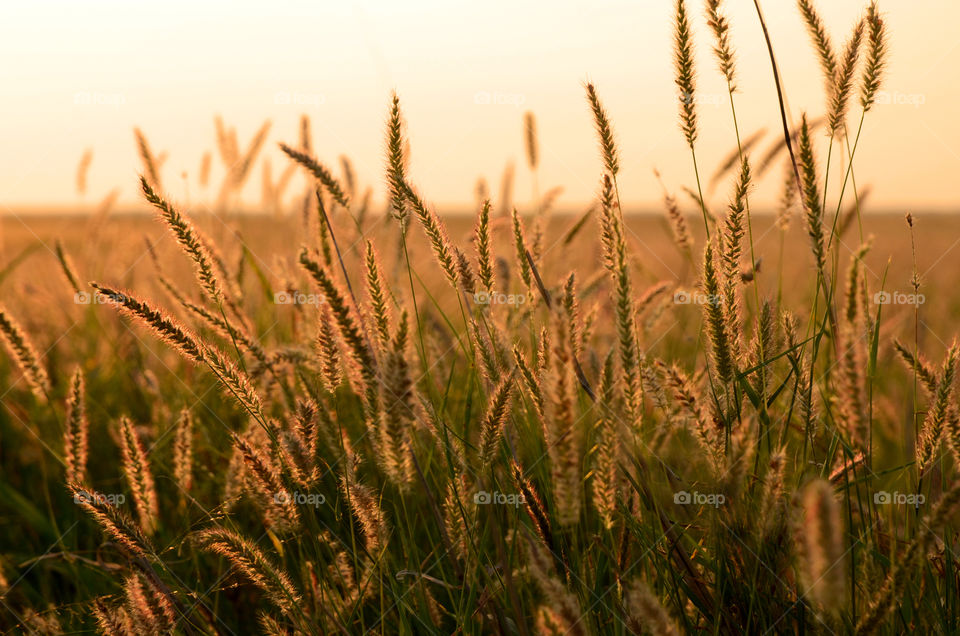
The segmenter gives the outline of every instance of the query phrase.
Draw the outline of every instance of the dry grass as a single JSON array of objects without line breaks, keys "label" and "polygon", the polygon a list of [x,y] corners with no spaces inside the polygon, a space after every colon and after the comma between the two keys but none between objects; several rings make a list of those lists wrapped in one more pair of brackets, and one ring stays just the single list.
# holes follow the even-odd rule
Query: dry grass
[{"label": "dry grass", "polygon": [[[958,303],[952,273],[927,256],[949,252],[957,226],[951,218],[863,215],[864,198],[848,190],[832,201],[829,177],[853,181],[858,134],[847,143],[846,119],[873,106],[886,60],[886,30],[877,5],[869,6],[838,57],[812,2],[798,2],[828,82],[824,120],[801,113],[795,136],[750,159],[759,137],[730,138],[735,149],[711,178],[730,193],[723,202],[705,199],[697,170],[694,38],[687,1],[676,1],[674,66],[681,99],[678,140],[692,152],[691,184],[664,185],[664,192],[687,190],[700,209],[691,212],[666,193],[666,216],[634,217],[621,208],[620,150],[598,86],[586,85],[587,104],[599,141],[597,206],[586,213],[548,215],[555,189],[520,207],[492,207],[483,186],[474,218],[445,216],[410,182],[403,113],[396,94],[386,107],[386,214],[367,213],[369,194],[346,158],[325,165],[313,152],[306,118],[278,181],[265,166],[264,218],[190,213],[162,195],[162,162],[138,130],[144,198],[159,212],[157,225],[140,218],[36,219],[19,235],[5,222],[8,245],[22,246],[0,275],[9,300],[0,312],[0,332],[10,356],[0,359],[5,408],[0,419],[0,509],[18,521],[0,530],[1,626],[20,631],[134,633],[473,633],[560,634],[829,632],[955,632],[959,624],[955,513],[960,499],[960,417],[954,388],[959,348],[947,345]],[[236,132],[217,119],[217,152],[230,168],[219,198],[226,210],[251,173],[269,124],[241,152]],[[737,132],[735,51],[721,1],[704,6]],[[750,192],[772,164],[783,167],[784,201],[776,216],[751,214]],[[294,169],[310,180],[293,216],[275,216]],[[535,175],[541,162],[534,115],[523,116],[527,166]],[[29,251],[32,235],[56,247],[48,253]],[[899,304],[903,294],[925,294],[928,304]],[[812,134],[822,120],[828,136]]]}]

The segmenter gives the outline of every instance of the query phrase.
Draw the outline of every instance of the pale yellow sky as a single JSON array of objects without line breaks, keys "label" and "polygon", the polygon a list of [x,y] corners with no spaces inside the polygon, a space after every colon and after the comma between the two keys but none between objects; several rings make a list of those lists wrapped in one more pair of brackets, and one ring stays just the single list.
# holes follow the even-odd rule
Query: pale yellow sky
[{"label": "pale yellow sky", "polygon": [[[507,160],[516,163],[515,201],[522,206],[531,188],[522,146],[522,115],[528,108],[537,115],[541,149],[540,190],[562,184],[561,205],[580,205],[592,198],[601,169],[582,82],[595,82],[613,120],[622,153],[621,193],[625,203],[657,205],[661,191],[651,171],[657,166],[671,190],[694,184],[690,158],[677,124],[677,106],[672,76],[672,0],[526,3],[437,1],[189,2],[171,0],[161,3],[86,1],[4,2],[0,9],[0,210],[25,206],[93,204],[117,186],[126,202],[135,201],[138,162],[131,129],[139,125],[156,151],[169,153],[162,176],[172,199],[196,202],[216,196],[216,184],[204,193],[196,181],[202,154],[214,148],[213,116],[219,112],[246,144],[265,118],[273,121],[267,152],[276,173],[286,163],[275,142],[296,142],[299,114],[311,115],[316,153],[332,166],[344,152],[352,158],[362,181],[383,194],[382,141],[390,90],[397,89],[408,121],[412,147],[411,176],[427,198],[439,204],[469,203],[478,176],[486,177],[495,195]],[[868,114],[856,163],[858,185],[873,184],[876,207],[917,209],[959,207],[960,125],[955,113],[960,102],[960,4],[954,0],[880,0],[891,31],[890,62],[884,88],[892,99]],[[743,134],[765,127],[770,141],[781,130],[769,63],[752,0],[730,0],[724,4],[731,21],[740,79],[737,106]],[[817,116],[824,108],[820,71],[792,0],[765,0],[764,5],[794,119],[804,109]],[[701,135],[698,158],[706,175],[735,144],[726,94],[712,57],[701,2],[689,1],[697,43]],[[867,1],[818,2],[837,48]],[[76,165],[88,146],[94,151],[86,197],[74,191]],[[775,200],[780,174],[775,170],[754,194],[758,205]],[[260,201],[260,166],[243,189],[248,203]],[[215,162],[213,185],[223,176]],[[820,138],[822,163],[827,141]]]}]

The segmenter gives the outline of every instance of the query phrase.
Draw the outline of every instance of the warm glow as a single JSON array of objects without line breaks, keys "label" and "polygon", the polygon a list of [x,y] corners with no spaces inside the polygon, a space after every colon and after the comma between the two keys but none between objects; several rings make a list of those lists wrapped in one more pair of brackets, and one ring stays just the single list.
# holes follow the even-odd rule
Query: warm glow
[{"label": "warm glow", "polygon": [[[196,180],[203,152],[214,150],[213,116],[219,112],[245,145],[266,118],[274,121],[266,154],[276,175],[288,162],[276,148],[276,141],[296,142],[299,114],[311,115],[316,153],[334,166],[339,155],[349,154],[362,180],[383,197],[382,137],[390,90],[396,89],[403,100],[412,146],[411,175],[431,202],[470,205],[478,175],[486,178],[495,197],[506,162],[516,164],[515,202],[529,202],[531,185],[522,146],[522,114],[529,109],[537,115],[541,148],[540,191],[562,184],[561,205],[580,206],[593,197],[600,171],[592,123],[583,98],[583,81],[595,81],[613,120],[623,153],[621,188],[625,202],[656,206],[661,191],[652,170],[657,166],[671,190],[693,183],[692,164],[678,127],[671,52],[672,1],[572,3],[436,2],[427,0],[348,2],[169,2],[158,3],[97,2],[7,2],[0,11],[0,89],[3,112],[0,159],[0,202],[7,211],[28,207],[92,205],[117,186],[123,202],[134,203],[139,165],[131,129],[139,125],[156,151],[169,153],[162,175],[172,198],[194,202],[214,198],[223,169],[216,158],[210,191],[201,191]],[[958,201],[955,176],[960,170],[960,125],[957,121],[960,5],[953,0],[882,2],[892,36],[889,70],[883,88],[892,99],[867,115],[856,165],[857,186],[874,185],[874,209],[954,208]],[[764,127],[771,142],[781,131],[770,66],[752,0],[730,0],[726,9],[732,23],[740,80],[737,109],[743,136]],[[803,109],[819,116],[825,105],[819,68],[793,1],[766,1],[764,6],[795,121]],[[699,6],[693,4],[702,124],[698,155],[706,177],[735,144],[727,96],[710,51],[712,44]],[[864,2],[820,2],[836,48],[843,43]],[[74,190],[76,167],[86,148],[93,148],[88,192],[82,199]],[[756,194],[757,207],[775,200],[780,176],[777,170],[769,175]],[[252,206],[260,200],[260,165],[244,187],[244,199]],[[851,109],[848,126],[857,127],[860,106]],[[726,197],[724,184],[714,194],[716,202]]]}]

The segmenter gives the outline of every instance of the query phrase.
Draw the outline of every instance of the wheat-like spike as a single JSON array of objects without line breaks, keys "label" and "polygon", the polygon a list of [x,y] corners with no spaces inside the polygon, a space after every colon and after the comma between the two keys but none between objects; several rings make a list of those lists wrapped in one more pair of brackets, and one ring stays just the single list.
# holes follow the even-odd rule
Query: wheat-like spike
[{"label": "wheat-like spike", "polygon": [[4,308],[0,305],[0,330],[5,344],[10,354],[18,363],[31,390],[39,400],[45,401],[50,390],[50,384],[47,372],[41,363],[35,347],[19,324]]},{"label": "wheat-like spike", "polygon": [[150,535],[156,530],[159,516],[159,510],[156,489],[145,449],[128,417],[122,416],[119,425],[124,473],[131,490],[140,525],[146,535]]},{"label": "wheat-like spike", "polygon": [[852,89],[854,73],[859,55],[859,51],[865,24],[865,20],[861,19],[857,24],[846,45],[840,66],[835,77],[829,109],[828,120],[828,127],[831,136],[835,135],[838,129],[843,126],[848,107],[850,93]]},{"label": "wheat-like spike", "polygon": [[244,184],[251,171],[257,156],[262,148],[271,127],[271,122],[267,120],[253,137],[246,151],[241,159],[232,166],[229,177],[231,183],[231,187],[238,189]]},{"label": "wheat-like spike", "polygon": [[781,232],[786,232],[789,228],[797,198],[796,174],[794,171],[792,163],[788,161],[784,163],[784,175],[782,188],[777,210],[777,226]]},{"label": "wheat-like spike", "polygon": [[128,575],[124,582],[124,593],[128,614],[137,626],[137,633],[166,634],[172,634],[178,620],[177,615],[177,609],[171,599],[169,590],[161,589],[154,580],[142,573]]},{"label": "wheat-like spike", "polygon": [[351,353],[360,365],[366,388],[368,415],[372,416],[377,412],[376,385],[376,373],[372,351],[369,344],[359,330],[358,325],[344,295],[325,267],[310,258],[307,250],[303,248],[299,259],[301,264],[319,285],[336,320],[343,340]]},{"label": "wheat-like spike", "polygon": [[121,510],[110,504],[106,496],[79,483],[67,484],[75,502],[81,505],[122,548],[132,556],[149,559],[154,552],[153,547],[138,525]]},{"label": "wheat-like spike", "polygon": [[77,277],[73,263],[69,256],[66,252],[60,239],[56,239],[55,244],[55,252],[63,274],[74,293],[80,293],[81,289],[78,276]]},{"label": "wheat-like spike", "polygon": [[340,155],[339,160],[344,179],[346,193],[349,198],[353,198],[356,192],[356,178],[352,163],[347,155]]},{"label": "wheat-like spike", "polygon": [[861,449],[866,449],[868,441],[867,421],[864,412],[864,394],[865,380],[863,376],[864,356],[861,336],[856,324],[858,307],[857,292],[860,270],[859,265],[870,246],[864,244],[853,256],[848,273],[845,294],[845,321],[841,327],[840,334],[841,351],[839,363],[841,368],[839,397],[841,422],[849,440]]},{"label": "wheat-like spike", "polygon": [[221,116],[216,115],[214,119],[217,142],[217,149],[224,164],[229,166],[236,162],[238,153],[235,130],[226,128]]},{"label": "wheat-like spike", "polygon": [[532,578],[543,593],[546,603],[538,608],[537,625],[537,633],[574,636],[587,636],[583,613],[577,597],[568,590],[564,584],[552,571],[549,558],[543,548],[528,540],[528,569]]},{"label": "wheat-like spike", "polygon": [[540,384],[534,372],[530,367],[518,344],[515,343],[512,350],[516,364],[523,382],[533,402],[539,417],[542,419],[544,415],[544,398]]},{"label": "wheat-like spike", "polygon": [[214,303],[219,304],[223,297],[222,286],[214,270],[214,266],[209,251],[190,221],[159,195],[145,177],[141,176],[141,187],[145,197],[159,212],[162,218],[170,228],[177,240],[194,263],[202,286]]},{"label": "wheat-like spike", "polygon": [[899,340],[894,340],[894,347],[905,363],[911,370],[915,371],[923,386],[931,397],[935,395],[937,390],[937,376],[935,371],[926,359],[921,356],[916,356],[900,343]]},{"label": "wheat-like spike", "polygon": [[737,294],[737,288],[740,277],[740,260],[742,252],[742,241],[744,234],[744,216],[751,177],[749,161],[745,156],[741,164],[741,171],[730,202],[722,236],[724,271],[724,308],[726,315],[728,338],[732,350],[731,354],[734,359],[738,358],[740,346],[741,322],[740,306]]},{"label": "wheat-like spike", "polygon": [[85,385],[82,371],[78,366],[73,375],[67,400],[67,411],[65,424],[64,439],[66,474],[66,483],[81,483],[85,481],[87,465],[89,426],[86,414],[84,393]]},{"label": "wheat-like spike", "polygon": [[315,344],[315,348],[320,362],[320,376],[326,390],[333,394],[343,379],[342,362],[333,324],[334,320],[328,308],[322,306],[319,311],[318,328]]},{"label": "wheat-like spike", "polygon": [[595,127],[599,138],[601,153],[606,170],[613,178],[617,176],[619,169],[619,152],[617,148],[614,133],[606,112],[600,100],[592,83],[587,83],[586,88],[587,97],[593,114]]},{"label": "wheat-like spike", "polygon": [[233,396],[242,407],[261,425],[266,426],[266,421],[262,409],[262,400],[256,392],[248,375],[216,349],[204,343],[202,347],[203,360],[214,373],[229,394]]},{"label": "wheat-like spike", "polygon": [[475,230],[474,242],[476,247],[480,281],[488,291],[494,290],[494,275],[490,226],[490,199],[485,199],[480,209],[478,220]]},{"label": "wheat-like spike", "polygon": [[938,453],[942,436],[943,429],[948,419],[953,391],[953,381],[956,373],[957,359],[960,354],[960,346],[955,342],[947,352],[938,380],[932,408],[929,409],[917,440],[916,457],[918,473],[922,475]]},{"label": "wheat-like spike", "polygon": [[111,607],[105,602],[103,598],[98,598],[93,601],[92,612],[98,627],[103,634],[108,634],[112,636],[137,636],[137,631],[132,621],[125,608],[121,607]]},{"label": "wheat-like spike", "polygon": [[616,327],[618,337],[621,368],[624,380],[623,388],[628,414],[633,425],[638,425],[641,417],[640,355],[635,329],[635,314],[623,226],[620,217],[616,212],[617,206],[615,201],[613,183],[609,175],[604,175],[600,192],[601,210],[600,223],[605,255],[605,265],[610,275],[615,288]]},{"label": "wheat-like spike", "polygon": [[579,519],[581,495],[580,436],[576,426],[574,385],[569,344],[568,322],[562,314],[556,311],[553,320],[553,349],[551,353],[551,368],[548,377],[548,396],[544,421],[547,447],[551,466],[551,475],[558,521],[561,526],[571,526]]},{"label": "wheat-like spike", "polygon": [[138,633],[147,634],[153,634],[166,633],[161,626],[161,618],[157,614],[149,601],[140,576],[135,573],[126,577],[124,583],[124,593],[126,600],[126,609],[136,628]]},{"label": "wheat-like spike", "polygon": [[721,0],[706,0],[705,4],[708,23],[716,39],[714,50],[720,70],[724,76],[731,92],[736,90],[735,71],[735,61],[730,42],[729,25],[726,17],[720,11]]},{"label": "wheat-like spike", "polygon": [[538,336],[537,347],[535,354],[535,367],[538,374],[542,374],[546,369],[549,364],[550,356],[550,336],[546,325],[542,325]]},{"label": "wheat-like spike", "polygon": [[682,251],[687,252],[692,248],[692,239],[689,232],[685,218],[674,196],[665,192],[664,195],[664,204],[667,216],[672,230],[675,243]]},{"label": "wheat-like spike", "polygon": [[495,382],[500,375],[501,365],[493,349],[491,341],[480,327],[479,323],[472,318],[469,318],[469,329],[476,347],[476,356],[478,360],[485,378],[490,382]]},{"label": "wheat-like spike", "polygon": [[629,586],[624,598],[624,604],[628,618],[628,627],[633,634],[648,633],[660,636],[678,636],[680,632],[675,622],[654,593],[646,584],[640,581],[636,581]]},{"label": "wheat-like spike", "polygon": [[742,239],[744,235],[743,221],[747,195],[751,180],[751,174],[748,158],[744,157],[741,163],[741,170],[729,204],[722,237],[723,252],[722,257],[725,264],[724,274],[727,279],[728,287],[735,284],[740,268],[740,259],[742,251]]},{"label": "wheat-like spike", "polygon": [[269,158],[265,158],[262,163],[261,199],[261,204],[264,210],[269,210],[271,206],[276,199],[273,182],[271,164]]},{"label": "wheat-like spike", "polygon": [[498,442],[501,437],[505,421],[510,411],[510,405],[512,393],[513,373],[511,372],[504,377],[497,386],[489,403],[485,414],[480,426],[479,456],[483,467],[489,467],[494,460]]},{"label": "wheat-like spike", "polygon": [[676,23],[674,43],[675,61],[675,82],[679,90],[680,100],[680,111],[681,127],[688,144],[692,150],[697,137],[697,120],[695,104],[695,80],[692,36],[687,15],[685,0],[676,0]]},{"label": "wheat-like spike", "polygon": [[568,323],[567,328],[570,340],[571,351],[574,358],[579,358],[582,352],[583,334],[583,330],[581,324],[579,302],[577,298],[576,287],[576,277],[574,272],[571,272],[564,284],[560,300]]},{"label": "wheat-like spike", "polygon": [[457,247],[453,245],[453,250],[456,258],[458,279],[463,290],[466,294],[474,294],[477,288],[476,283],[476,276],[473,267],[465,254]]},{"label": "wheat-like spike", "polygon": [[674,397],[694,423],[694,434],[707,456],[713,461],[717,461],[722,449],[722,440],[718,439],[716,430],[711,425],[707,414],[702,407],[700,394],[693,382],[676,366],[669,366],[658,360],[655,365],[663,373],[669,387],[674,392]]},{"label": "wheat-like spike", "polygon": [[195,336],[173,318],[158,309],[153,308],[146,302],[131,295],[127,292],[122,292],[112,288],[92,282],[91,286],[106,297],[113,301],[119,311],[149,327],[162,340],[173,347],[187,359],[198,364],[204,362],[199,342]]},{"label": "wheat-like spike", "polygon": [[248,538],[225,528],[215,527],[195,532],[192,537],[201,549],[225,557],[235,569],[242,574],[265,593],[268,599],[286,614],[292,615],[300,601],[300,595],[284,570],[275,564]]},{"label": "wheat-like spike", "polygon": [[617,493],[619,485],[617,469],[619,450],[619,438],[617,434],[616,421],[612,415],[614,411],[615,389],[614,353],[611,351],[605,358],[599,389],[598,418],[596,425],[596,454],[592,474],[592,501],[607,530],[613,527]]},{"label": "wheat-like spike", "polygon": [[[340,547],[339,543],[330,532],[325,530],[320,533],[319,538],[321,543],[327,545],[333,554],[332,563],[328,566],[329,578],[335,581],[344,602],[344,607],[351,605],[360,598],[360,591],[357,587],[357,578],[353,565],[353,561],[348,553]],[[315,596],[319,590],[315,590]],[[310,577],[313,578],[313,572]]]},{"label": "wheat-like spike", "polygon": [[802,15],[807,29],[817,51],[821,67],[828,89],[832,92],[837,72],[837,63],[830,39],[825,27],[811,0],[797,0],[798,7]]},{"label": "wheat-like spike", "polygon": [[469,490],[469,485],[465,475],[462,474],[458,477],[450,480],[447,486],[443,504],[443,512],[444,526],[452,551],[461,560],[466,560],[470,553],[468,552],[470,529],[468,525],[470,517],[461,513],[461,507],[464,494]]},{"label": "wheat-like spike", "polygon": [[300,517],[297,504],[290,495],[281,476],[281,467],[274,457],[259,445],[253,443],[244,436],[233,433],[232,438],[234,446],[240,454],[247,473],[253,480],[257,487],[258,494],[266,503],[267,508],[275,506],[279,509],[283,520],[282,527],[288,530],[296,528],[300,525]]},{"label": "wheat-like spike", "polygon": [[523,226],[518,211],[514,208],[512,214],[512,223],[514,239],[517,260],[520,267],[521,278],[526,288],[530,288],[532,284],[532,277],[531,268],[526,256],[527,249]]},{"label": "wheat-like spike", "polygon": [[769,458],[760,501],[759,514],[758,533],[762,539],[772,536],[777,527],[782,527],[783,515],[784,476],[786,463],[786,455],[785,450],[781,448],[771,454]]},{"label": "wheat-like spike", "polygon": [[349,207],[349,201],[339,182],[328,169],[308,154],[299,150],[293,148],[283,143],[279,143],[280,149],[292,159],[301,165],[317,179],[331,195],[336,202],[345,208]]},{"label": "wheat-like spike", "polygon": [[754,335],[750,347],[750,352],[752,356],[746,364],[751,368],[761,367],[761,372],[757,373],[753,381],[756,391],[761,394],[766,389],[770,375],[764,367],[765,353],[780,349],[780,335],[776,330],[777,324],[773,306],[769,300],[765,299],[761,302],[756,333]]},{"label": "wheat-like spike", "polygon": [[711,345],[712,360],[719,379],[725,384],[730,382],[735,372],[735,360],[731,345],[727,319],[723,307],[720,274],[717,270],[715,261],[714,244],[712,240],[708,240],[705,248],[703,260],[703,288],[707,301],[703,306],[704,317],[706,321]]},{"label": "wheat-like spike", "polygon": [[[389,526],[376,494],[370,487],[358,482],[349,466],[342,472],[341,487],[352,511],[362,529],[365,540],[366,551],[371,555],[375,556],[385,547],[389,534]],[[348,463],[352,461],[348,455]]]},{"label": "wheat-like spike", "polygon": [[536,170],[538,163],[538,146],[536,120],[533,111],[527,111],[524,115],[524,135],[526,155],[531,170]]},{"label": "wheat-like spike", "polygon": [[377,447],[379,461],[384,471],[392,482],[403,490],[408,488],[414,476],[412,457],[411,428],[414,417],[415,391],[408,358],[408,317],[405,310],[400,317],[397,329],[390,343],[389,350],[384,360],[381,384],[382,390],[381,400],[382,406]]},{"label": "wheat-like spike", "polygon": [[379,341],[381,347],[385,347],[390,339],[390,329],[389,310],[387,300],[387,289],[382,273],[376,251],[371,241],[367,240],[366,245],[365,259],[367,290],[370,300]]},{"label": "wheat-like spike", "polygon": [[201,188],[205,188],[208,186],[209,182],[210,171],[212,166],[212,154],[208,151],[203,154],[201,161],[201,164],[198,177]]},{"label": "wheat-like spike", "polygon": [[882,80],[882,76],[886,66],[887,40],[887,35],[884,21],[878,10],[875,0],[868,7],[866,18],[868,33],[868,48],[865,66],[863,73],[861,87],[861,102],[864,112],[869,111],[874,102]]},{"label": "wheat-like spike", "polygon": [[392,96],[391,108],[387,128],[387,178],[390,191],[392,211],[394,215],[405,228],[408,211],[406,204],[406,185],[403,131],[403,126],[398,97],[395,92]]},{"label": "wheat-like spike", "polygon": [[[316,468],[317,452],[319,446],[320,432],[319,420],[321,408],[312,400],[297,400],[294,431],[302,455],[308,468],[312,471]],[[324,411],[322,417],[326,420],[328,414]]]},{"label": "wheat-like spike", "polygon": [[141,575],[141,579],[146,586],[150,594],[147,600],[151,607],[154,615],[157,616],[161,629],[165,633],[172,633],[176,626],[179,620],[177,616],[178,609],[174,603],[175,600],[168,590],[162,589],[158,583],[149,577]]},{"label": "wheat-like spike", "polygon": [[799,142],[799,159],[804,197],[804,204],[808,225],[808,233],[812,242],[812,249],[818,270],[822,274],[825,264],[825,251],[821,199],[818,191],[816,162],[814,157],[809,127],[804,113],[802,120]]},{"label": "wheat-like spike", "polygon": [[451,243],[444,225],[436,213],[426,207],[422,199],[407,185],[405,189],[407,200],[420,221],[433,249],[434,253],[450,284],[456,289],[459,279],[454,249]]},{"label": "wheat-like spike", "polygon": [[948,491],[944,493],[927,515],[917,523],[917,532],[904,554],[892,567],[882,587],[856,626],[856,635],[867,635],[877,632],[885,618],[895,607],[898,596],[909,577],[915,574],[919,559],[925,554],[929,544],[935,537],[934,533],[954,517],[960,504],[960,482],[955,482]]},{"label": "wheat-like spike", "polygon": [[86,194],[87,188],[87,180],[89,169],[93,159],[93,150],[90,148],[86,148],[78,164],[76,174],[76,188],[77,194],[82,195]]},{"label": "wheat-like spike", "polygon": [[524,506],[533,523],[539,537],[546,548],[552,550],[553,542],[553,535],[549,516],[543,503],[542,499],[530,481],[524,476],[523,471],[517,463],[513,461],[511,474],[514,485],[523,497]]},{"label": "wheat-like spike", "polygon": [[183,408],[175,426],[174,453],[174,474],[177,485],[184,494],[189,493],[193,484],[193,440],[194,430],[193,419],[188,408]]},{"label": "wheat-like spike", "polygon": [[842,609],[845,597],[846,566],[840,506],[828,480],[817,479],[808,483],[801,494],[800,518],[797,530],[800,558],[800,572],[806,594],[818,608],[829,614],[837,613]]},{"label": "wheat-like spike", "polygon": [[139,128],[134,128],[134,134],[137,144],[138,149],[146,174],[151,186],[156,189],[161,189],[159,174],[159,170],[156,159],[151,150],[145,136]]}]

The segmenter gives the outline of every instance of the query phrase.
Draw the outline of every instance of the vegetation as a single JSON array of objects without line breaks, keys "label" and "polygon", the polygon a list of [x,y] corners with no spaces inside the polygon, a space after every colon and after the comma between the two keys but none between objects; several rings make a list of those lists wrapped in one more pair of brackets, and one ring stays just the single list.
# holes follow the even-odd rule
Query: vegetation
[{"label": "vegetation", "polygon": [[[736,54],[721,0],[704,2],[717,64],[727,84],[737,150],[710,180],[730,182],[723,212],[706,198],[697,159],[696,72],[687,0],[676,0],[675,63],[681,142],[691,150],[693,216],[665,186],[666,220],[683,273],[670,281],[644,261],[633,226],[620,207],[619,141],[598,87],[585,86],[599,141],[597,205],[577,219],[549,215],[551,192],[538,196],[528,214],[481,199],[468,245],[410,180],[401,99],[389,102],[386,135],[387,214],[373,215],[348,161],[334,171],[313,154],[306,118],[299,142],[281,148],[311,181],[303,200],[304,246],[278,233],[273,253],[249,248],[236,219],[189,214],[163,194],[160,164],[140,130],[135,135],[144,164],[141,191],[182,254],[165,253],[148,237],[149,275],[133,267],[141,249],[124,232],[104,250],[111,223],[104,212],[57,244],[48,260],[63,272],[50,297],[35,292],[41,273],[17,271],[20,257],[5,264],[0,283],[17,273],[25,281],[0,311],[0,333],[10,355],[0,361],[5,390],[0,418],[0,625],[16,632],[138,634],[338,633],[615,634],[818,632],[839,633],[955,633],[960,627],[956,510],[960,501],[960,414],[954,390],[959,345],[933,362],[920,352],[921,280],[913,250],[912,297],[905,308],[868,274],[869,226],[855,182],[855,157],[864,118],[877,98],[886,59],[887,33],[877,4],[870,4],[838,54],[811,1],[799,0],[828,87],[822,119],[803,114],[769,150],[750,157],[759,137],[741,137],[736,108]],[[217,200],[228,211],[266,139],[266,124],[242,153],[234,133],[218,120],[218,150],[229,170]],[[775,224],[753,218],[750,189],[776,163],[783,164],[784,201]],[[760,226],[779,239],[779,269],[760,268]],[[293,167],[273,182],[266,165],[264,208],[275,212]],[[538,170],[537,122],[529,112],[523,122],[529,169]],[[783,254],[804,240],[805,262],[791,269]],[[126,269],[102,266],[107,252],[128,260]],[[852,137],[845,122],[859,105],[861,123]],[[830,178],[843,181],[836,202],[828,196]],[[790,234],[798,210],[805,228]]]}]

